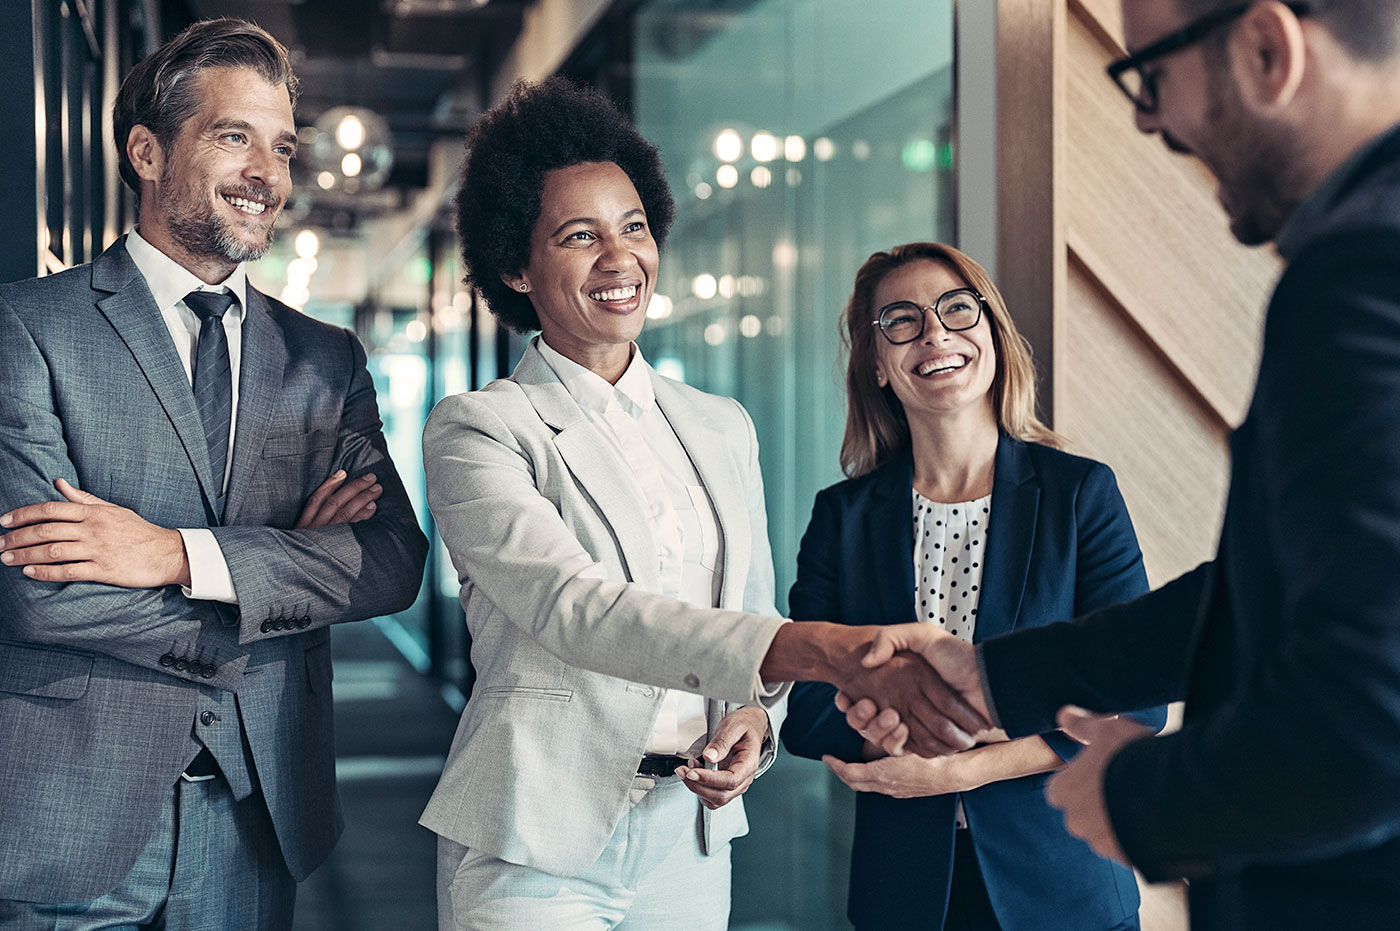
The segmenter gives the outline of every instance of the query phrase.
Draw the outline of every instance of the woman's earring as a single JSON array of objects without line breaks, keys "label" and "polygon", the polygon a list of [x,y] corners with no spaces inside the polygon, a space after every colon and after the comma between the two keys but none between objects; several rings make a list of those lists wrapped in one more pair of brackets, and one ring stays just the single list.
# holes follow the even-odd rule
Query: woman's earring
[{"label": "woman's earring", "polygon": [[521,283],[519,286],[519,290],[522,292],[526,292],[528,289],[528,285],[525,283]]}]

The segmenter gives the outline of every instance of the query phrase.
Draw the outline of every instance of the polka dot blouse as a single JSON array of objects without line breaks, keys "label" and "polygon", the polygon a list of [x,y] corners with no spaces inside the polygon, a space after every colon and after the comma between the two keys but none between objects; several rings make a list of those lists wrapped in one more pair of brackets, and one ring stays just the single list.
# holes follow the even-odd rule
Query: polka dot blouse
[{"label": "polka dot blouse", "polygon": [[919,621],[937,625],[965,641],[971,641],[975,629],[981,584],[991,499],[990,495],[972,501],[953,503],[934,502],[913,491],[915,598]]}]

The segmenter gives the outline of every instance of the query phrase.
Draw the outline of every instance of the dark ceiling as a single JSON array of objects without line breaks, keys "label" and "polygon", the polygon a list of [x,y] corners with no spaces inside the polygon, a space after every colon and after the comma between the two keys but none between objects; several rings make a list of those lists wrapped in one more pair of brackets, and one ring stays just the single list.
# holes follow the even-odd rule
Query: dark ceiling
[{"label": "dark ceiling", "polygon": [[395,208],[428,183],[428,151],[435,140],[462,138],[470,122],[479,114],[490,78],[519,34],[524,0],[192,0],[164,0],[162,28],[168,35],[196,19],[234,15],[264,26],[291,50],[302,88],[297,110],[298,125],[311,125],[326,109],[345,104],[368,107],[388,121],[395,153],[394,164],[383,190],[371,196],[321,191],[309,178],[297,178],[299,191],[311,194],[309,222],[341,228],[369,214]]}]

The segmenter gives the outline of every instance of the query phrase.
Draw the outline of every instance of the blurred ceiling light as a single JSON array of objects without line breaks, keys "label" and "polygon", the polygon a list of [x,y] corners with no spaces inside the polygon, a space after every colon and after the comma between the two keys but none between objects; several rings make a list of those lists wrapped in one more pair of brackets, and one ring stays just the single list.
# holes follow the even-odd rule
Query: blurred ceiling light
[{"label": "blurred ceiling light", "polygon": [[858,139],[853,142],[852,147],[852,155],[858,161],[863,161],[868,159],[871,153],[870,145],[866,140]]},{"label": "blurred ceiling light", "polygon": [[302,258],[310,258],[316,256],[319,251],[319,238],[313,230],[303,229],[296,236],[294,242],[294,249],[297,255]]},{"label": "blurred ceiling light", "polygon": [[[314,124],[314,137],[302,150],[309,168],[317,174],[317,184],[326,189],[340,188],[352,193],[377,190],[386,181],[393,163],[392,137],[386,121],[373,111],[363,107],[338,106],[326,110]],[[323,179],[327,174],[332,184],[326,185]]]},{"label": "blurred ceiling light", "polygon": [[719,186],[726,189],[731,189],[736,186],[738,179],[738,172],[736,167],[731,164],[722,164],[716,171],[716,180]]},{"label": "blurred ceiling light", "polygon": [[708,325],[703,332],[703,338],[708,345],[717,347],[723,343],[727,336],[727,330],[723,323],[716,322]]},{"label": "blurred ceiling light", "polygon": [[799,186],[802,182],[802,174],[799,168],[794,167],[790,167],[786,170],[785,179],[788,186],[793,187]]},{"label": "blurred ceiling light", "polygon": [[336,127],[335,136],[337,143],[344,149],[348,151],[356,150],[364,143],[366,135],[365,126],[359,116],[353,113],[346,113]]},{"label": "blurred ceiling light", "polygon": [[818,137],[813,144],[813,153],[817,160],[823,162],[829,161],[834,157],[836,150],[835,144],[830,138],[824,137]]},{"label": "blurred ceiling light", "polygon": [[716,157],[725,162],[734,162],[742,155],[743,142],[739,134],[732,129],[725,129],[718,134],[715,140],[714,149]]},{"label": "blurred ceiling light", "polygon": [[753,338],[758,336],[762,330],[762,324],[759,318],[754,315],[750,314],[742,316],[739,322],[739,328],[741,335],[747,338]]},{"label": "blurred ceiling light", "polygon": [[406,324],[405,329],[405,336],[412,342],[421,342],[426,338],[428,331],[427,325],[421,319],[413,319]]},{"label": "blurred ceiling light", "polygon": [[736,280],[734,276],[727,274],[721,277],[718,281],[718,292],[721,297],[728,299],[733,297],[736,292]]},{"label": "blurred ceiling light", "polygon": [[778,139],[768,132],[759,132],[752,137],[750,149],[753,157],[758,162],[769,162],[776,158],[778,151]]},{"label": "blurred ceiling light", "polygon": [[306,287],[315,271],[317,266],[316,258],[299,258],[290,261],[287,266],[286,274],[289,287],[301,289]]},{"label": "blurred ceiling light", "polygon": [[665,319],[673,313],[673,301],[668,297],[659,293],[654,293],[647,309],[646,315],[647,319]]},{"label": "blurred ceiling light", "polygon": [[784,239],[774,244],[772,251],[772,261],[775,268],[784,271],[794,269],[797,263],[797,248],[792,242]]},{"label": "blurred ceiling light", "polygon": [[799,135],[788,135],[784,141],[784,156],[787,161],[792,162],[798,162],[802,161],[806,154],[806,144],[804,139]]},{"label": "blurred ceiling light", "polygon": [[750,180],[753,186],[760,189],[766,188],[771,184],[772,178],[772,174],[769,168],[764,165],[757,165],[752,170],[750,174]]},{"label": "blurred ceiling light", "polygon": [[704,182],[700,182],[694,186],[694,192],[697,199],[706,200],[710,198],[713,192],[712,186]]},{"label": "blurred ceiling light", "polygon": [[335,186],[335,175],[329,171],[320,171],[316,177],[317,183],[320,188],[328,190]]},{"label": "blurred ceiling light", "polygon": [[703,273],[694,278],[692,282],[692,293],[697,297],[703,300],[713,299],[718,291],[718,284],[713,274]]}]

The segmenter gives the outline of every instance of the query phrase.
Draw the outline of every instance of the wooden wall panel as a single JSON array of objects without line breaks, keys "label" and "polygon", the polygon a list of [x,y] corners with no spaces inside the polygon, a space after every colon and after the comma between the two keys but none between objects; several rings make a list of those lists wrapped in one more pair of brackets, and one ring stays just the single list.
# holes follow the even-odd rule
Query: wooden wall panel
[{"label": "wooden wall panel", "polygon": [[1155,588],[1214,554],[1227,481],[1227,460],[1221,455],[1227,430],[1197,396],[1181,382],[1176,371],[1122,312],[1121,308],[1080,262],[1070,261],[1065,334],[1055,360],[1065,398],[1056,426],[1072,443],[1072,451],[1110,463],[1117,476],[1142,546],[1150,582]]}]

